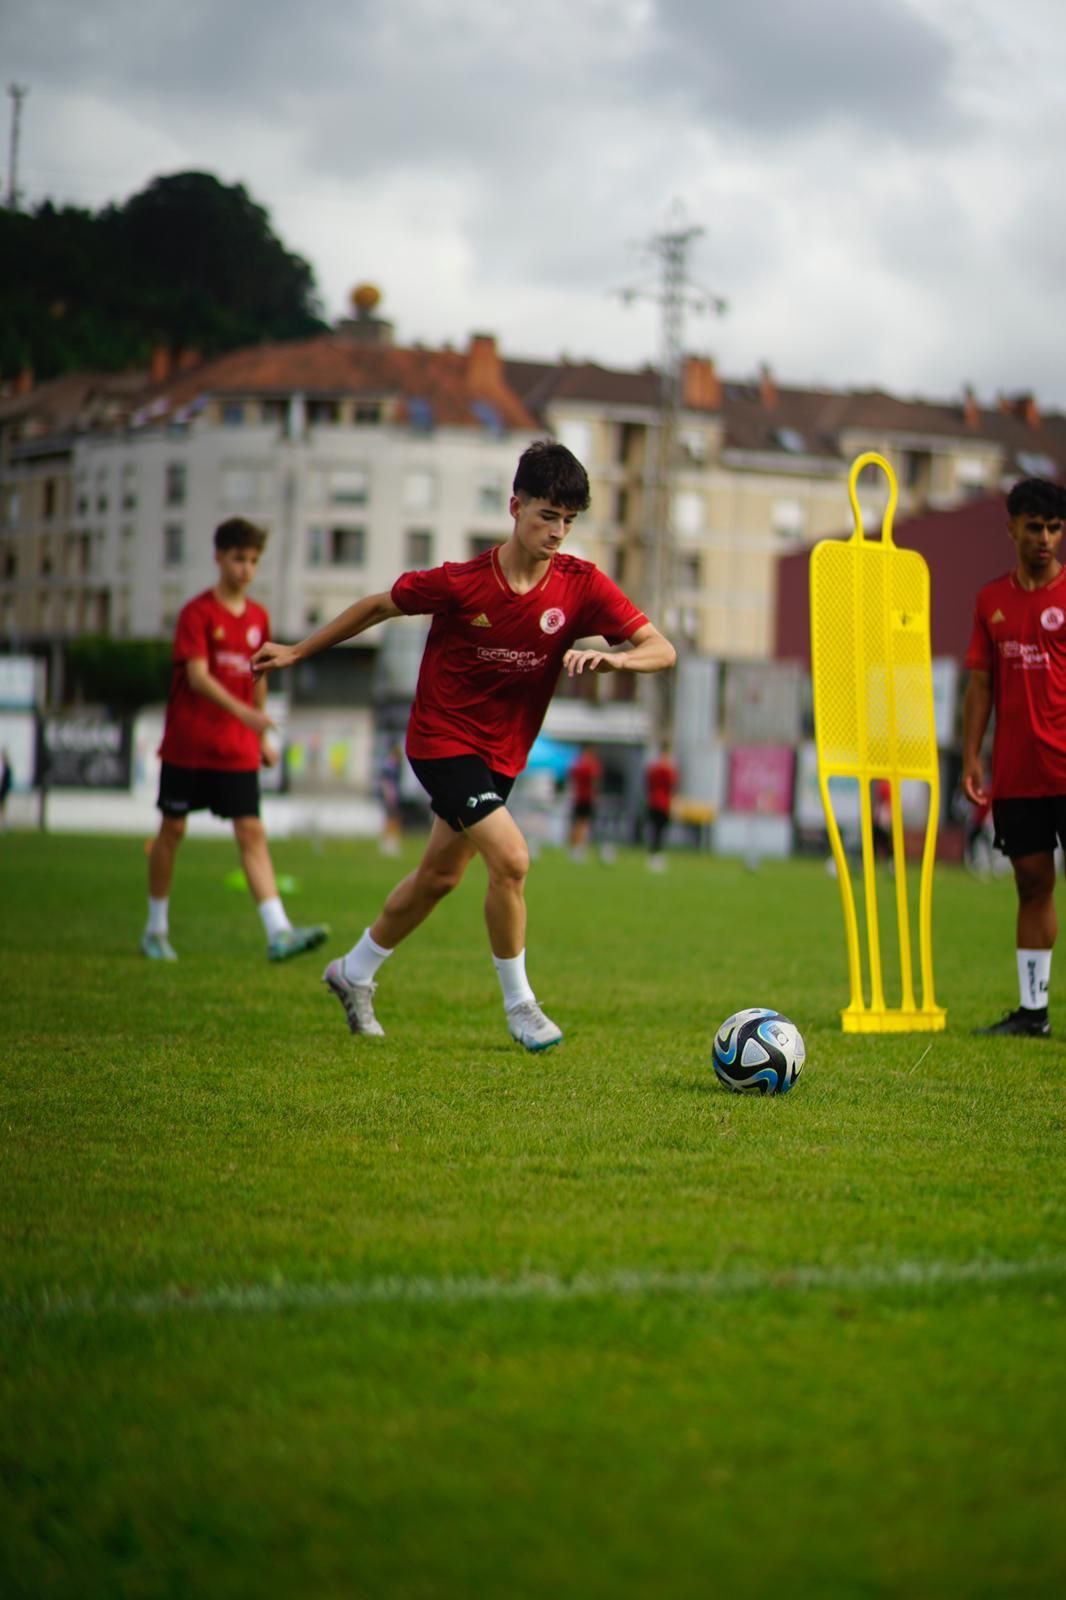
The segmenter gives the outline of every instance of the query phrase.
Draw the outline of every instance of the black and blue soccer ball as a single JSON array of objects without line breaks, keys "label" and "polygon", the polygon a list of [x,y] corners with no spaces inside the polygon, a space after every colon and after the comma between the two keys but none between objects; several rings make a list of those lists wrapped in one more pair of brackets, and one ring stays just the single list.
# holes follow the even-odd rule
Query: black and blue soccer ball
[{"label": "black and blue soccer ball", "polygon": [[721,1084],[731,1092],[764,1095],[787,1093],[793,1086],[805,1063],[805,1045],[799,1030],[790,1019],[773,1009],[754,1007],[736,1012],[724,1021],[715,1035],[712,1056],[714,1070]]}]

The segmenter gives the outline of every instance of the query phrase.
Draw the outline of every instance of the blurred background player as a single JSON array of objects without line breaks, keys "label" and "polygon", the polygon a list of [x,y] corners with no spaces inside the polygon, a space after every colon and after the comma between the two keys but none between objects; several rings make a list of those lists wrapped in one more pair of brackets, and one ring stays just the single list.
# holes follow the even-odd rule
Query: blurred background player
[{"label": "blurred background player", "polygon": [[402,842],[402,821],[400,787],[403,753],[399,743],[392,743],[387,751],[379,772],[379,787],[383,810],[383,826],[379,846],[382,855],[394,856],[400,853]]},{"label": "blurred background player", "polygon": [[[509,1032],[526,1050],[537,1051],[559,1044],[563,1032],[540,1008],[526,974],[526,878],[529,866],[529,846],[505,804],[540,729],[560,672],[655,672],[674,665],[675,650],[634,604],[593,564],[560,550],[577,515],[589,505],[588,477],[580,463],[563,445],[545,439],[530,446],[519,459],[509,509],[513,525],[507,541],[466,562],[401,575],[388,592],[367,596],[296,646],[265,643],[252,660],[257,673],[286,667],[400,615],[432,614],[407,733],[406,753],[417,778],[429,795],[435,820],[421,862],[388,896],[381,912],[349,953],[327,965],[323,980],[343,1005],[353,1034],[382,1035],[373,1007],[376,973],[394,950],[460,882],[472,860],[480,854],[487,872],[485,919]],[[597,634],[624,650],[574,649],[573,641]]]},{"label": "blurred background player", "polygon": [[580,862],[585,860],[592,831],[602,774],[602,767],[593,749],[585,745],[567,773],[571,799],[571,815],[569,837],[569,848],[572,859]]},{"label": "blurred background player", "polygon": [[0,832],[6,828],[6,816],[8,799],[13,785],[13,773],[7,750],[0,751]]},{"label": "blurred background player", "polygon": [[160,754],[162,761],[158,802],[162,824],[148,855],[149,905],[141,951],[152,960],[177,960],[169,939],[169,900],[177,852],[184,837],[189,813],[203,808],[231,821],[244,874],[263,921],[269,959],[278,962],[322,944],[329,934],[326,925],[293,928],[280,899],[265,832],[259,816],[259,766],[273,766],[279,758],[267,737],[272,724],[265,710],[266,684],[253,678],[251,659],[270,631],[266,610],[246,596],[267,538],[263,530],[239,517],[221,523],[213,536],[218,583],[186,603],[179,615],[174,642],[172,677]]},{"label": "blurred background player", "polygon": [[[1048,1000],[1052,950],[1057,936],[1055,849],[1066,840],[1066,582],[1059,556],[1066,515],[1066,489],[1038,478],[1017,482],[1007,497],[1008,533],[1015,547],[1016,568],[980,589],[966,664],[970,671],[964,706],[963,788],[975,808],[991,800],[997,847],[1011,860],[1017,893],[1016,950],[1020,1005],[981,1034],[1049,1037]],[[981,749],[993,708],[995,712],[991,790],[985,788]]]},{"label": "blurred background player", "polygon": [[651,870],[662,871],[666,866],[664,847],[665,833],[670,820],[672,799],[679,783],[679,773],[670,756],[670,745],[663,743],[655,758],[645,769],[645,782],[647,806],[647,820],[648,866]]}]

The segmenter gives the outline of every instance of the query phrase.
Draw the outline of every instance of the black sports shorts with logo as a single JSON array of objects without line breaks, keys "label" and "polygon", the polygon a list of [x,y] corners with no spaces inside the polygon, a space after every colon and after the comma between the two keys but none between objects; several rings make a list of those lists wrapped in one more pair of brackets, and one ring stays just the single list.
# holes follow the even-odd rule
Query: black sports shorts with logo
[{"label": "black sports shorts with logo", "polygon": [[994,799],[992,807],[996,847],[1011,859],[1042,853],[1053,853],[1059,841],[1066,849],[1066,797],[1051,796]]},{"label": "black sports shorts with logo", "polygon": [[257,770],[235,772],[212,769],[194,769],[163,762],[161,766],[157,806],[165,816],[179,818],[193,811],[207,809],[220,818],[231,820],[259,816],[259,776]]},{"label": "black sports shorts with logo", "polygon": [[475,824],[505,804],[513,786],[514,778],[492,771],[480,756],[465,755],[440,759],[426,760],[409,758],[413,772],[430,797],[432,811],[458,833]]}]

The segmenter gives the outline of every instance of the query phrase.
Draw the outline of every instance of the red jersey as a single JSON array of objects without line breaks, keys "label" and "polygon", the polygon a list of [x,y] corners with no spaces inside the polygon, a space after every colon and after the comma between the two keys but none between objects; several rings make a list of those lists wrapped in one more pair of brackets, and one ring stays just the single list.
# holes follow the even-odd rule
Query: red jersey
[{"label": "red jersey", "polygon": [[993,745],[992,795],[997,799],[1055,795],[1066,796],[1066,569],[1050,583],[1033,591],[1021,588],[1012,572],[984,586],[978,594],[972,635],[966,658],[966,668],[991,673],[994,694],[995,726]]},{"label": "red jersey", "polygon": [[666,757],[660,757],[647,766],[645,775],[648,807],[652,810],[669,812],[673,793],[679,781],[677,768]]},{"label": "red jersey", "polygon": [[233,615],[209,589],[188,602],[179,613],[172,654],[173,670],[160,755],[164,761],[178,766],[229,771],[257,770],[261,764],[260,736],[223,708],[190,687],[184,665],[197,657],[206,660],[209,673],[233,696],[248,706],[254,705],[254,684],[250,658],[270,634],[268,613],[254,601],[246,600],[241,616]]},{"label": "red jersey", "polygon": [[542,723],[566,653],[578,638],[601,635],[612,644],[622,642],[648,621],[644,614],[592,563],[565,553],[555,554],[543,579],[528,593],[516,594],[505,580],[495,548],[469,561],[401,575],[392,588],[391,599],[403,613],[434,615],[424,651],[407,736],[407,754],[415,759],[438,759],[473,753],[483,758],[490,769],[511,777],[521,771]]},{"label": "red jersey", "polygon": [[590,805],[594,802],[602,773],[601,765],[594,755],[590,753],[578,757],[569,770],[569,779],[573,801],[579,805]]}]

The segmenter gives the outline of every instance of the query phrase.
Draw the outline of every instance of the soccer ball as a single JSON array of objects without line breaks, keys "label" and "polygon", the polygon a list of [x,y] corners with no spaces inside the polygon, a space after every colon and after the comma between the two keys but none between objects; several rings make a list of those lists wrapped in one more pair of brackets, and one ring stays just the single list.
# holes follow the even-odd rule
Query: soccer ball
[{"label": "soccer ball", "polygon": [[804,1041],[795,1024],[776,1010],[756,1007],[744,1009],[730,1016],[719,1028],[714,1040],[712,1058],[714,1070],[720,1082],[732,1092],[766,1095],[789,1092],[802,1070],[805,1059]]}]

